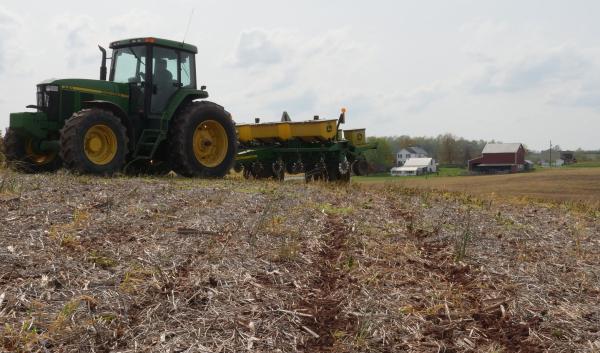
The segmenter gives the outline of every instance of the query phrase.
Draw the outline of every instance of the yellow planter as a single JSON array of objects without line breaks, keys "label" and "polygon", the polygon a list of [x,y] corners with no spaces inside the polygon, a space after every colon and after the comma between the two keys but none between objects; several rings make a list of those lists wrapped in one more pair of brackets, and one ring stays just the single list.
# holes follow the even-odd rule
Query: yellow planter
[{"label": "yellow planter", "polygon": [[336,135],[336,129],[337,119],[331,119],[327,120],[316,120],[301,122],[280,122],[252,124],[240,124],[236,126],[238,133],[238,137],[239,141],[244,143],[252,141],[270,142],[273,141],[287,141],[293,139],[298,139],[309,142],[316,141],[326,141],[334,139]]},{"label": "yellow planter", "polygon": [[344,136],[346,140],[350,141],[353,145],[357,146],[366,144],[366,137],[365,133],[366,129],[355,129],[353,130],[344,130]]}]

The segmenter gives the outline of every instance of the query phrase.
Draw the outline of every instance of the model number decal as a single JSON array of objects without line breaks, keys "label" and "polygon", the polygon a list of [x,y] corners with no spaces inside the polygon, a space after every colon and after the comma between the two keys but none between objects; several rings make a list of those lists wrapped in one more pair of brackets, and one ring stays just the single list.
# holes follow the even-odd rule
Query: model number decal
[{"label": "model number decal", "polygon": [[81,87],[73,86],[63,86],[63,89],[66,90],[79,92],[96,94],[100,94],[114,96],[125,98],[127,98],[130,96],[127,94],[117,93],[108,91],[104,91],[100,90]]}]

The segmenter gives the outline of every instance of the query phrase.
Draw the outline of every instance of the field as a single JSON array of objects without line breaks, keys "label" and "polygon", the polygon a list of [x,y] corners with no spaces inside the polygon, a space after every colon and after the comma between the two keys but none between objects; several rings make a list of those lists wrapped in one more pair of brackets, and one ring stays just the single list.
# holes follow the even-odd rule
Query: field
[{"label": "field", "polygon": [[600,162],[596,161],[596,162],[589,161],[591,162],[580,162],[566,166],[563,166],[563,168],[596,168],[600,167]]},{"label": "field", "polygon": [[[520,352],[596,352],[600,350],[600,224],[597,213],[553,204],[530,202],[516,204],[498,200],[476,198],[466,194],[414,189],[412,183],[432,183],[434,179],[413,179],[405,183],[333,185],[236,180],[194,180],[178,178],[99,178],[61,173],[54,175],[23,175],[0,172],[0,351],[15,352]],[[456,178],[455,191],[479,180],[509,180],[515,189],[529,178],[530,188],[554,174],[538,173],[520,176],[436,178],[437,186],[448,185]],[[597,186],[597,175],[583,170],[576,176]],[[562,182],[569,183],[573,175],[560,175]]]},{"label": "field", "polygon": [[479,196],[498,196],[508,198],[527,198],[550,201],[583,203],[594,207],[600,205],[600,168],[579,168],[543,169],[528,173],[496,175],[449,177],[435,176],[423,177],[367,177],[355,178],[355,182],[370,184],[379,184],[392,183],[407,187],[414,187],[422,189],[433,189],[457,192],[464,192]]}]

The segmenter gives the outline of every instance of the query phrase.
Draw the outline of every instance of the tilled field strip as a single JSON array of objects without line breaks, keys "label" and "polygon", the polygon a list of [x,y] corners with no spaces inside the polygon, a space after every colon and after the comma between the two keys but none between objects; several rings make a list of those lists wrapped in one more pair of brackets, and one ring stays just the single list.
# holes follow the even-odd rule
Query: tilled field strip
[{"label": "tilled field strip", "polygon": [[304,319],[306,330],[310,332],[312,336],[303,348],[308,352],[315,352],[328,351],[335,345],[335,335],[353,335],[356,330],[356,322],[355,318],[344,313],[343,309],[356,287],[348,274],[340,269],[338,264],[347,246],[346,242],[348,231],[341,218],[329,215],[326,221],[323,247],[318,256],[312,264],[316,269],[318,276],[314,278],[307,291],[305,298],[301,303],[301,310],[305,310],[313,316]]}]

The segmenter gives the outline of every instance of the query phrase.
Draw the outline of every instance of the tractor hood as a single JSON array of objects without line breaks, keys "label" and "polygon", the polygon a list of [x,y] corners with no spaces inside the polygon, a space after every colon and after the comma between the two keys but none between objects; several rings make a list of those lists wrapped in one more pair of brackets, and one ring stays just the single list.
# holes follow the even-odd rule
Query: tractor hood
[{"label": "tractor hood", "polygon": [[95,95],[112,96],[124,98],[127,98],[129,94],[129,89],[128,84],[100,80],[84,79],[50,79],[42,82],[38,85],[53,86],[59,86],[63,90],[90,94]]}]

